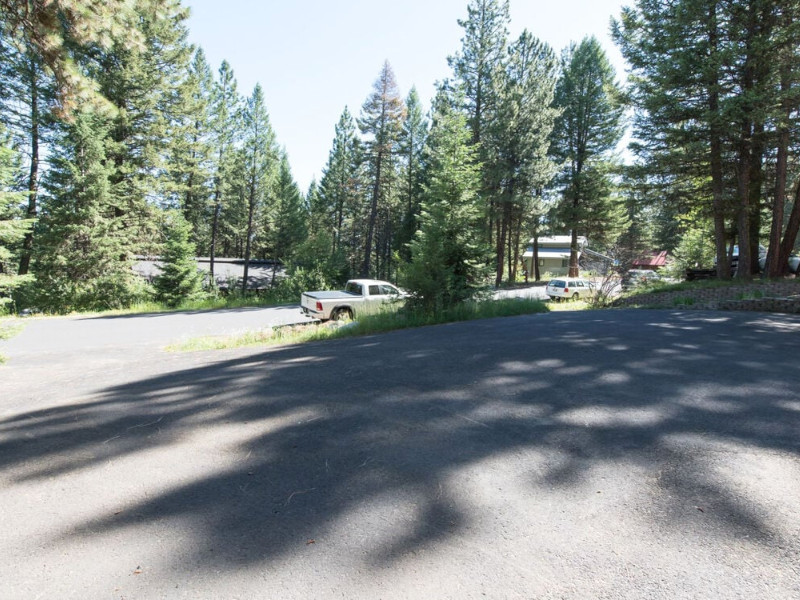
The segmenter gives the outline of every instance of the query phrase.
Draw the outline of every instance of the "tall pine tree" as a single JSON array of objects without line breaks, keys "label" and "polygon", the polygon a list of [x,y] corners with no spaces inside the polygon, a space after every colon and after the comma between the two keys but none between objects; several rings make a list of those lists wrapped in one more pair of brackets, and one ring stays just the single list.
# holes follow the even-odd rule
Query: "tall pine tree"
[{"label": "tall pine tree", "polygon": [[214,185],[210,242],[210,274],[213,285],[215,277],[214,261],[216,256],[221,217],[226,201],[226,187],[230,185],[228,174],[232,167],[235,145],[241,136],[240,114],[241,99],[238,93],[236,80],[232,69],[227,61],[222,61],[212,98],[211,115],[214,163]]},{"label": "tall pine tree", "polygon": [[278,152],[274,132],[270,123],[261,86],[257,84],[246,102],[242,118],[244,178],[242,189],[246,210],[246,226],[244,234],[244,273],[241,291],[246,292],[248,283],[249,265],[257,225],[265,216],[270,204],[274,202],[274,189],[279,163]]},{"label": "tall pine tree", "polygon": [[140,288],[128,260],[130,240],[117,213],[120,201],[112,181],[115,170],[114,163],[107,158],[105,147],[112,126],[107,117],[88,107],[74,115],[73,122],[64,126],[58,141],[59,155],[54,158],[45,185],[49,196],[43,206],[41,228],[34,256],[34,268],[38,293],[36,301],[39,308],[54,312],[68,312],[74,310],[100,310],[125,307],[136,298]]},{"label": "tall pine tree", "polygon": [[400,191],[401,209],[403,213],[402,225],[397,240],[397,246],[401,257],[407,261],[410,259],[408,245],[417,230],[422,194],[423,152],[428,132],[428,123],[416,88],[413,86],[406,99],[406,115],[404,121],[399,143],[399,153],[401,161],[401,176]]},{"label": "tall pine tree", "polygon": [[[373,92],[364,103],[358,123],[361,132],[366,138],[364,144],[370,191],[363,264],[360,271],[363,276],[375,275],[389,277],[393,239],[393,206],[397,175],[396,168],[397,143],[401,132],[405,108],[391,67],[387,60],[373,86]],[[380,244],[376,244],[376,233],[380,234]],[[378,258],[378,267],[373,262],[374,258]],[[378,224],[383,226],[381,231],[377,232]],[[380,215],[383,223],[378,223]]]},{"label": "tall pine tree", "polygon": [[16,155],[9,143],[9,137],[0,123],[0,314],[5,313],[12,301],[12,293],[17,287],[31,280],[29,275],[17,275],[18,246],[32,228],[34,223],[33,219],[25,219],[20,207],[24,200],[24,193],[14,190],[13,182],[18,160]]},{"label": "tall pine tree", "polygon": [[496,117],[486,130],[485,141],[493,160],[487,167],[487,176],[492,181],[491,188],[496,190],[497,222],[495,252],[496,259],[495,284],[500,285],[507,261],[509,281],[515,281],[523,228],[527,217],[533,210],[534,198],[538,191],[548,184],[555,173],[555,166],[548,154],[554,124],[558,111],[552,107],[557,76],[557,59],[550,47],[536,39],[526,30],[509,48],[506,68],[498,77],[498,98],[495,112]]},{"label": "tall pine tree", "polygon": [[413,296],[411,305],[432,314],[470,299],[486,282],[486,251],[479,228],[481,213],[479,202],[480,173],[476,147],[470,144],[471,133],[465,115],[455,108],[453,100],[440,91],[435,101],[433,123],[428,140],[425,197],[420,218],[420,227],[410,245],[412,260],[404,283]]},{"label": "tall pine tree", "polygon": [[563,165],[559,180],[562,191],[560,215],[571,234],[571,249],[568,276],[575,277],[579,276],[578,255],[578,236],[583,235],[602,235],[614,226],[619,213],[614,205],[609,168],[610,153],[615,149],[622,135],[622,108],[619,102],[621,94],[614,78],[614,71],[598,41],[591,37],[568,47],[562,58],[562,72],[556,88],[555,104],[562,111],[556,123],[553,148],[556,159]]}]

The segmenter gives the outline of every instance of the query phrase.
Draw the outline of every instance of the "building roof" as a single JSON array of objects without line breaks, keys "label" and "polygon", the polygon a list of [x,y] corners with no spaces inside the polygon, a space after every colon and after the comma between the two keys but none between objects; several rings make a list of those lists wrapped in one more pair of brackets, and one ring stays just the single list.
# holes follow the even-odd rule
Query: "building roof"
[{"label": "building roof", "polygon": [[[223,289],[240,286],[244,273],[244,259],[233,258],[215,257],[214,266],[214,277],[218,288]],[[251,259],[248,266],[248,289],[255,290],[270,287],[272,283],[272,275],[276,265],[275,261]],[[160,266],[161,262],[158,257],[145,257],[137,256],[132,268],[136,273],[150,281],[161,272]],[[204,257],[196,258],[199,272],[210,273],[210,258]],[[278,263],[276,273],[276,278],[283,275],[283,267]]]},{"label": "building roof", "polygon": [[643,267],[656,268],[666,266],[667,251],[654,251],[649,255],[643,256],[633,261],[632,265],[635,267]]},{"label": "building roof", "polygon": [[[556,236],[543,236],[538,238],[538,245],[540,249],[546,247],[570,247],[572,239],[570,235],[558,235]],[[580,249],[587,244],[587,238],[583,236],[578,236],[578,245]],[[529,244],[533,245],[536,239],[531,237]]]},{"label": "building roof", "polygon": [[[568,247],[554,248],[539,248],[538,253],[538,258],[542,259],[545,258],[568,259],[570,256],[570,248]],[[533,248],[529,247],[523,255],[523,258],[533,258]],[[580,257],[580,252],[577,253]]]}]

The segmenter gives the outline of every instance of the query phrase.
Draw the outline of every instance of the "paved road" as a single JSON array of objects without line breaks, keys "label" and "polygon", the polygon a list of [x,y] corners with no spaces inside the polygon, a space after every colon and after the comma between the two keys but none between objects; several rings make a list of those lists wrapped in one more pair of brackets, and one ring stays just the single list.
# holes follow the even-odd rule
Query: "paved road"
[{"label": "paved road", "polygon": [[20,334],[0,344],[0,352],[13,359],[26,359],[31,356],[60,355],[76,352],[101,352],[118,348],[159,348],[177,341],[208,335],[227,335],[245,331],[308,321],[301,313],[298,305],[267,308],[253,307],[212,311],[196,311],[146,314],[140,315],[38,318],[23,319],[24,328]]},{"label": "paved road", "polygon": [[797,599],[800,589],[800,317],[755,314],[620,310],[536,315],[408,330],[379,336],[276,349],[168,355],[151,346],[130,345],[127,356],[104,362],[96,352],[73,358],[54,353],[51,361],[13,360],[0,371],[0,508],[1,598],[538,598],[756,598]]}]

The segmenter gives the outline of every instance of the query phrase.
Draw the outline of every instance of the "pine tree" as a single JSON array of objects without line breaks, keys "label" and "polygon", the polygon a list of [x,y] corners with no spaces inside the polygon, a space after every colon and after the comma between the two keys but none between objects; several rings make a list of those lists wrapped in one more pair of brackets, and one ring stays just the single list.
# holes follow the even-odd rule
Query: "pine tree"
[{"label": "pine tree", "polygon": [[471,298],[485,283],[486,273],[485,264],[487,249],[483,245],[478,225],[481,217],[478,193],[480,185],[480,167],[475,146],[470,144],[471,133],[465,116],[453,107],[453,101],[440,91],[435,102],[433,121],[427,148],[425,197],[420,218],[420,227],[410,245],[412,258],[404,284],[413,295],[411,306],[429,313],[441,311]]},{"label": "pine tree", "polygon": [[266,213],[268,204],[274,201],[274,187],[278,169],[278,151],[275,140],[275,135],[270,123],[261,86],[257,84],[246,102],[242,119],[244,180],[243,193],[247,213],[244,240],[244,273],[242,285],[243,294],[247,289],[249,265],[256,225]]},{"label": "pine tree", "polygon": [[268,247],[270,251],[270,257],[274,260],[273,281],[277,272],[278,263],[288,264],[293,260],[300,245],[305,240],[308,233],[304,200],[297,185],[293,179],[287,155],[283,152],[280,159],[280,163],[274,189],[274,202],[270,212],[268,239]]},{"label": "pine tree", "polygon": [[196,247],[208,248],[210,241],[211,196],[213,192],[212,147],[210,120],[210,106],[214,83],[213,75],[207,63],[202,49],[198,48],[195,52],[189,71],[178,87],[178,112],[172,127],[167,151],[165,193],[166,204],[171,207],[180,207],[191,226],[193,239]]},{"label": "pine tree", "polygon": [[124,0],[52,0],[45,2],[21,2],[17,0],[0,0],[0,29],[3,34],[18,41],[22,47],[29,48],[54,75],[57,83],[57,96],[61,114],[68,115],[86,101],[99,105],[104,104],[102,96],[98,94],[91,75],[82,70],[80,62],[75,60],[75,52],[84,52],[89,49],[109,50],[115,42],[136,51],[144,44],[144,37],[138,25],[142,12],[155,13],[161,11],[170,12],[175,3],[170,0],[140,0],[135,3]]},{"label": "pine tree", "polygon": [[447,60],[463,90],[472,135],[472,143],[480,144],[485,130],[491,120],[496,100],[496,78],[502,68],[507,40],[510,17],[508,0],[470,0],[467,9],[469,17],[465,20],[459,20],[458,24],[464,29],[461,51]]},{"label": "pine tree", "polygon": [[227,61],[223,61],[219,70],[219,75],[214,90],[211,107],[211,118],[213,135],[214,163],[214,183],[213,206],[210,242],[210,272],[212,284],[214,283],[214,262],[216,254],[221,215],[226,201],[225,191],[230,182],[226,174],[231,169],[232,157],[236,142],[241,136],[240,114],[241,99],[237,91],[237,86],[233,71]]},{"label": "pine tree", "polygon": [[186,301],[190,301],[199,297],[202,293],[202,277],[195,260],[196,249],[190,239],[191,233],[191,226],[179,210],[171,210],[165,216],[164,225],[166,241],[161,263],[161,272],[155,278],[153,283],[157,299],[171,307],[175,307]]},{"label": "pine tree", "polygon": [[33,219],[23,219],[24,213],[20,210],[20,206],[24,201],[24,193],[13,190],[13,179],[18,167],[18,158],[9,143],[9,137],[0,124],[0,314],[5,313],[12,301],[11,294],[19,286],[30,281],[31,277],[27,275],[17,275],[15,248],[25,237],[33,226]]},{"label": "pine tree", "polygon": [[533,211],[536,193],[549,183],[555,172],[555,166],[548,153],[555,120],[558,111],[552,107],[557,76],[557,59],[550,47],[536,39],[526,29],[509,49],[506,67],[498,77],[498,94],[495,119],[487,128],[484,141],[493,159],[486,176],[492,181],[491,188],[497,190],[496,203],[498,208],[496,219],[497,224],[495,252],[496,260],[495,285],[502,281],[506,260],[508,264],[509,281],[515,281],[522,233],[527,215]]},{"label": "pine tree", "polygon": [[399,142],[399,154],[401,161],[401,175],[400,196],[403,213],[403,222],[397,237],[397,246],[401,257],[407,261],[410,259],[408,244],[412,239],[418,227],[418,220],[422,195],[423,152],[428,131],[428,123],[416,88],[413,86],[406,99],[406,113]]},{"label": "pine tree", "polygon": [[333,231],[329,226],[330,221],[328,207],[321,194],[320,186],[313,179],[303,202],[304,227],[307,227],[307,236],[298,238],[290,260],[285,264],[287,277],[282,280],[295,286],[291,293],[297,292],[299,286],[301,291],[307,289],[325,289],[339,285],[349,277],[346,259],[341,251],[332,254],[333,238]]},{"label": "pine tree", "polygon": [[[27,219],[36,219],[39,208],[39,189],[42,170],[42,156],[46,154],[47,138],[53,127],[53,122],[49,107],[54,101],[55,95],[52,78],[45,73],[41,58],[30,45],[23,41],[15,43],[10,39],[0,39],[0,85],[4,93],[0,94],[0,118],[12,136],[15,147],[26,150],[22,153],[24,173],[20,172],[19,179],[25,181],[24,185],[17,184],[17,188],[24,189],[27,195]],[[33,229],[25,234],[18,269],[20,276],[28,273],[33,245]]]},{"label": "pine tree", "polygon": [[[773,196],[768,271],[774,276],[788,269],[788,254],[795,242],[800,224],[800,207],[787,193],[790,140],[800,102],[795,89],[800,79],[800,4],[773,0],[683,0],[678,2],[642,1],[624,10],[619,21],[614,24],[614,35],[634,73],[631,97],[637,109],[636,136],[643,141],[639,148],[643,161],[654,171],[670,173],[679,184],[685,183],[687,172],[698,185],[693,197],[713,218],[718,277],[729,278],[729,247],[737,238],[740,246],[738,276],[750,277],[757,267],[761,215],[766,213],[763,199]],[[792,213],[787,220],[783,210],[793,203]]]},{"label": "pine tree", "polygon": [[327,164],[323,171],[319,192],[319,203],[311,205],[313,223],[323,223],[331,238],[331,246],[328,252],[331,256],[337,255],[346,255],[352,265],[358,264],[361,255],[353,237],[347,233],[354,230],[363,185],[360,167],[362,159],[360,143],[356,134],[356,125],[346,106],[335,128],[335,133]]},{"label": "pine tree", "polygon": [[603,235],[620,216],[619,207],[615,206],[610,175],[609,154],[616,146],[622,135],[621,121],[622,111],[619,101],[621,93],[615,82],[613,69],[596,38],[586,38],[579,44],[569,46],[562,58],[562,72],[556,88],[555,104],[562,112],[556,123],[554,150],[555,156],[564,166],[560,175],[562,194],[560,216],[572,235],[569,276],[578,277],[579,271],[577,256],[579,235]]},{"label": "pine tree", "polygon": [[105,147],[112,125],[107,118],[87,106],[82,112],[74,114],[73,123],[64,126],[57,145],[59,149],[45,183],[48,196],[43,206],[41,229],[34,256],[34,272],[36,277],[37,307],[54,312],[68,312],[74,310],[100,310],[125,307],[136,299],[141,290],[128,258],[130,251],[128,235],[116,212],[120,202],[111,181],[115,171],[114,164],[106,158]]},{"label": "pine tree", "polygon": [[455,75],[455,86],[464,91],[463,101],[472,135],[471,142],[478,146],[480,160],[484,166],[481,194],[484,206],[484,234],[490,246],[494,239],[500,191],[494,185],[496,181],[489,177],[495,158],[491,153],[491,147],[484,143],[490,124],[496,121],[496,113],[498,98],[498,79],[504,71],[510,18],[508,0],[470,0],[467,9],[469,18],[457,21],[464,30],[461,51],[447,60]]},{"label": "pine tree", "polygon": [[[364,249],[364,257],[361,272],[362,276],[371,276],[374,270],[378,275],[388,278],[391,267],[389,255],[393,244],[392,197],[397,176],[396,165],[397,143],[400,135],[405,109],[403,101],[400,96],[392,69],[388,62],[385,62],[380,75],[373,85],[373,92],[364,103],[358,123],[361,133],[368,138],[364,141],[365,159],[369,172],[370,197]],[[375,247],[379,214],[383,219],[380,243]],[[378,249],[377,258],[383,261],[383,265],[374,266],[372,261],[374,248]]]}]

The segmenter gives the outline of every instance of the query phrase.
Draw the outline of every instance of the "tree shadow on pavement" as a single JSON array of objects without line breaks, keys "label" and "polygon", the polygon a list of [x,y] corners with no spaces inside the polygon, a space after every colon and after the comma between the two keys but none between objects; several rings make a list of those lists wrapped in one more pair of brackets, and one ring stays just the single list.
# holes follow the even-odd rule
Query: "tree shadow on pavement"
[{"label": "tree shadow on pavement", "polygon": [[[706,506],[711,529],[723,537],[746,536],[767,546],[782,536],[752,502],[748,502],[709,469],[706,452],[724,447],[770,450],[797,459],[800,454],[800,373],[795,362],[800,352],[800,320],[756,315],[632,311],[623,313],[589,312],[501,319],[404,331],[386,335],[214,357],[212,362],[106,389],[86,402],[15,415],[0,421],[0,473],[13,485],[59,479],[135,458],[158,454],[166,469],[187,474],[138,498],[123,510],[98,514],[53,535],[63,541],[137,528],[191,522],[190,563],[225,568],[279,559],[314,541],[327,539],[345,552],[363,547],[365,564],[384,565],[419,549],[451,538],[470,525],[464,499],[473,497],[485,470],[501,464],[499,478],[524,476],[529,497],[582,485],[594,470],[628,465],[652,475],[652,486],[660,491],[651,518],[659,528],[680,529],[690,510]],[[177,458],[170,458],[171,447],[190,448]],[[178,464],[189,456],[198,464]]]}]

